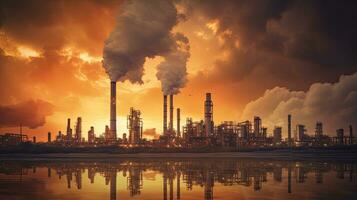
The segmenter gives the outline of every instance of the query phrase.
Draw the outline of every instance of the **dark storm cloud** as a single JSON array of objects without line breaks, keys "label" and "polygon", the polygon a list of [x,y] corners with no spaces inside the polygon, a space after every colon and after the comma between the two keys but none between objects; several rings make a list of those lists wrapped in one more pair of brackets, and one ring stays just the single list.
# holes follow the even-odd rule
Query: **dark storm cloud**
[{"label": "dark storm cloud", "polygon": [[81,49],[98,54],[101,53],[96,44],[101,44],[107,35],[108,29],[114,20],[114,14],[112,14],[117,8],[121,1],[68,1],[60,0],[56,1],[36,0],[20,1],[0,0],[0,31],[12,39],[19,43],[31,46],[35,48],[40,49],[46,46],[54,46],[61,48],[65,45],[73,45]]},{"label": "dark storm cloud", "polygon": [[263,78],[268,81],[267,87],[279,84],[298,89],[306,89],[312,83],[318,81],[328,81],[337,80],[340,74],[349,74],[355,71],[357,62],[356,39],[357,31],[357,1],[275,1],[262,1],[258,0],[248,1],[213,1],[187,1],[182,3],[188,8],[188,17],[203,16],[210,20],[218,20],[217,36],[222,38],[224,42],[222,48],[230,53],[229,59],[218,60],[212,75],[216,81],[224,77],[224,80],[239,81],[243,78],[254,80],[254,84],[261,83]]},{"label": "dark storm cloud", "polygon": [[39,100],[31,100],[23,102],[17,104],[7,105],[0,105],[0,127],[15,127],[21,124],[25,127],[34,128],[44,125],[46,121],[45,118],[53,113],[53,105],[45,101]]}]

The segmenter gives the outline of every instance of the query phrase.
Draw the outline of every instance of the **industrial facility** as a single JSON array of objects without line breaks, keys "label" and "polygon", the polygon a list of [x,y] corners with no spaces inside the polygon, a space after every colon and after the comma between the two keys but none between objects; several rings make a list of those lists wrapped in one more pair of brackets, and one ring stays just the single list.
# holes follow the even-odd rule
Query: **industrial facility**
[{"label": "industrial facility", "polygon": [[[304,124],[296,123],[294,131],[293,128],[293,116],[287,113],[287,127],[275,126],[273,130],[269,133],[268,129],[263,126],[263,119],[256,115],[251,121],[248,120],[240,122],[232,121],[224,121],[215,125],[213,115],[214,106],[211,93],[206,93],[203,103],[203,120],[194,121],[191,117],[185,118],[185,123],[181,125],[181,109],[176,107],[176,123],[174,120],[174,94],[163,95],[163,131],[160,137],[150,140],[143,137],[143,120],[139,109],[130,108],[127,118],[127,125],[128,134],[124,132],[122,138],[117,137],[116,104],[116,82],[111,82],[110,87],[110,126],[105,126],[105,131],[101,134],[96,134],[93,125],[88,130],[87,140],[83,137],[82,130],[82,118],[78,117],[73,127],[71,125],[71,119],[67,118],[67,125],[65,135],[60,130],[57,135],[53,138],[52,133],[48,131],[47,138],[47,144],[63,146],[118,146],[133,147],[142,146],[146,147],[183,148],[197,148],[206,146],[228,148],[234,148],[238,150],[241,148],[282,147],[325,146],[342,145],[350,145],[357,144],[357,140],[353,135],[352,125],[349,126],[349,133],[346,135],[344,129],[337,129],[334,137],[328,136],[323,129],[323,123],[317,120],[314,132],[310,135]],[[15,145],[25,142],[31,142],[36,143],[36,136],[30,141],[26,135],[22,134],[22,130],[20,127],[20,134],[14,133],[7,133],[4,135],[0,135],[0,146]],[[281,137],[286,129],[287,138]]]}]

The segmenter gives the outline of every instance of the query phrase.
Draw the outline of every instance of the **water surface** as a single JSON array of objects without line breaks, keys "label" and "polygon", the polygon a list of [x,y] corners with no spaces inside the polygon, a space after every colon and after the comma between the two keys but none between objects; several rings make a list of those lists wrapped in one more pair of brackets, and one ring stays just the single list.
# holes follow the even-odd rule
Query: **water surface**
[{"label": "water surface", "polygon": [[0,199],[73,199],[77,200],[84,199],[173,199],[222,199],[226,200],[251,199],[357,199],[356,162],[310,161],[288,161],[253,159],[175,159],[138,159],[73,161],[0,161]]}]

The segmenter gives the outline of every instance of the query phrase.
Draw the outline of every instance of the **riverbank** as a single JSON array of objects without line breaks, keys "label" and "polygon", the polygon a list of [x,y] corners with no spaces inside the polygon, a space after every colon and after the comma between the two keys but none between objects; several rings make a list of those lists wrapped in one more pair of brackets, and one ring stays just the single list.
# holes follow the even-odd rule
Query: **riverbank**
[{"label": "riverbank", "polygon": [[153,159],[178,159],[221,158],[231,158],[242,159],[246,158],[251,159],[267,159],[290,160],[301,160],[312,159],[335,160],[353,160],[357,161],[357,152],[335,151],[328,151],[324,152],[320,151],[274,151],[266,152],[261,151],[257,152],[229,152],[207,153],[139,153],[123,154],[101,153],[62,153],[40,154],[25,154],[21,153],[13,154],[0,154],[0,160],[109,160],[138,158]]}]

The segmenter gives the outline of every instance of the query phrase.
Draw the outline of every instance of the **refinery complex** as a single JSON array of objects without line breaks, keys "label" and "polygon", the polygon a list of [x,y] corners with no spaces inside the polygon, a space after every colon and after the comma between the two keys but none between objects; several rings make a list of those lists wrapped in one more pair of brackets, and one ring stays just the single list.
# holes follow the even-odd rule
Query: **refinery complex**
[{"label": "refinery complex", "polygon": [[[47,143],[52,145],[63,146],[90,147],[111,146],[134,147],[159,147],[192,148],[210,146],[234,148],[247,147],[259,148],[264,147],[293,147],[316,146],[351,145],[357,143],[353,133],[352,125],[349,126],[347,135],[343,129],[336,129],[336,135],[331,137],[324,133],[323,128],[323,123],[318,121],[315,128],[314,134],[308,134],[306,128],[303,124],[297,124],[293,127],[293,115],[287,114],[288,127],[275,126],[273,130],[269,134],[267,128],[262,125],[262,119],[258,116],[254,117],[253,122],[248,120],[243,122],[225,121],[219,124],[215,124],[213,120],[213,102],[211,93],[206,93],[205,99],[203,103],[204,111],[204,119],[199,121],[193,121],[192,118],[187,118],[184,124],[181,126],[181,112],[180,108],[174,109],[174,94],[163,95],[163,132],[159,138],[150,140],[143,138],[143,120],[141,116],[141,111],[131,107],[127,119],[127,124],[128,134],[124,133],[122,138],[117,136],[116,108],[116,82],[111,82],[110,93],[110,126],[106,126],[103,134],[96,134],[93,126],[88,129],[87,136],[87,140],[85,140],[82,125],[82,118],[78,116],[73,127],[71,123],[71,119],[67,119],[66,133],[59,132],[55,135],[48,131]],[[20,127],[20,133],[6,133],[0,136],[0,142],[1,146],[13,145],[23,142],[31,142],[36,143],[36,137],[29,139],[27,135],[23,134]],[[282,137],[283,130],[287,132],[287,138]],[[176,110],[176,123],[174,120],[174,113]]]}]

